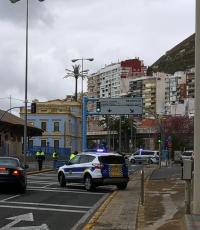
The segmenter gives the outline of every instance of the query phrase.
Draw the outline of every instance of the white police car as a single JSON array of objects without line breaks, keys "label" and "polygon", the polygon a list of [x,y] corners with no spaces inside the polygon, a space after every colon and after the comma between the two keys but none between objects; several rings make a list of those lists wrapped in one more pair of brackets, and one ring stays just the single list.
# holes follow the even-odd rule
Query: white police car
[{"label": "white police car", "polygon": [[85,189],[89,191],[100,185],[116,185],[120,189],[125,189],[129,180],[128,173],[128,166],[126,165],[124,157],[119,154],[115,153],[103,153],[89,152],[85,152],[77,155],[66,164],[58,169],[58,180],[61,187],[65,187],[67,182],[73,183],[74,182],[79,182],[84,183]]},{"label": "white police car", "polygon": [[159,151],[153,150],[146,150],[141,149],[137,150],[134,154],[132,154],[129,158],[130,163],[134,164],[137,163],[143,163],[154,164],[158,164],[159,162]]}]

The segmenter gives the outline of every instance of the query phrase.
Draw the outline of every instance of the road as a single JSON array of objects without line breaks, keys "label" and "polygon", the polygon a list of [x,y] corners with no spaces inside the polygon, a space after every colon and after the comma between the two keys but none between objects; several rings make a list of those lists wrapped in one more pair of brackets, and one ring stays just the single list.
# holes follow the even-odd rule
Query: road
[{"label": "road", "polygon": [[85,191],[83,186],[69,186],[65,188],[60,188],[57,181],[57,175],[55,171],[50,173],[45,173],[30,175],[28,177],[28,191],[24,194],[18,194],[13,191],[12,193],[8,191],[4,191],[0,193],[0,230],[11,229],[15,230],[44,229],[60,230],[77,229],[79,225],[85,221],[91,212],[93,212],[100,203],[107,197],[109,193],[113,191],[114,186],[97,188],[95,192],[89,192]]},{"label": "road", "polygon": [[[71,184],[64,188],[60,187],[57,180],[57,173],[53,171],[50,172],[28,175],[28,188],[26,194],[17,194],[15,191],[11,192],[8,190],[1,191],[0,196],[0,230],[37,230],[35,229],[68,230],[79,229],[87,219],[99,206],[116,188],[115,186],[105,186],[99,187],[93,192],[87,192],[81,184]],[[130,166],[130,173],[133,173],[137,168],[137,166]]]}]

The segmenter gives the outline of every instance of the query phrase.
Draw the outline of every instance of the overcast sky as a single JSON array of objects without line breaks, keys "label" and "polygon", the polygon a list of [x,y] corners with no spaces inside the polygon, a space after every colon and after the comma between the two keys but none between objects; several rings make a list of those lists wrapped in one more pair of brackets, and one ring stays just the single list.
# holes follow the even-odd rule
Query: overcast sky
[{"label": "overcast sky", "polygon": [[[59,98],[63,99],[66,95],[70,95],[74,94],[74,78],[63,79],[66,73],[65,68],[72,69],[72,64],[71,59],[80,58],[94,58],[93,62],[84,61],[84,69],[89,69],[91,73],[96,72],[107,64],[136,57],[142,59],[147,66],[152,64],[168,50],[195,32],[195,0],[46,0],[43,2],[36,0],[29,0],[29,44],[28,49],[29,53],[28,70],[28,97],[29,101],[36,99],[44,101]],[[23,105],[24,98],[25,72],[25,32],[26,10],[26,0],[22,0],[14,4],[7,0],[0,0],[0,75],[1,79],[0,88],[0,109],[8,109],[10,105],[9,97],[11,96],[12,106],[19,106]],[[79,81],[79,91],[81,91],[81,78]],[[86,90],[86,82],[84,87]]]}]

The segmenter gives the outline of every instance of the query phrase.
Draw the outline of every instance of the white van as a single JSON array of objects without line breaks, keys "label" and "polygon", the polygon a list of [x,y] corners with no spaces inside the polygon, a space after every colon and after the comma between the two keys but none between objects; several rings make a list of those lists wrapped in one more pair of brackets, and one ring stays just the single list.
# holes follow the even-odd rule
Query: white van
[{"label": "white van", "polygon": [[149,163],[147,164],[159,163],[159,151],[153,150],[146,150],[140,149],[138,150],[129,157],[129,161],[133,164],[138,163]]}]

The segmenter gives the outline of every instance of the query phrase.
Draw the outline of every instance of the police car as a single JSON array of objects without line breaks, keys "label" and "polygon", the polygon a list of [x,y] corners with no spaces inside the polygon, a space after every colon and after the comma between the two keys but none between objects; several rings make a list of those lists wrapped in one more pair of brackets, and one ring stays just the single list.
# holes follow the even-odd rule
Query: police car
[{"label": "police car", "polygon": [[134,164],[137,163],[143,163],[154,164],[158,164],[159,162],[159,151],[153,150],[146,150],[141,149],[137,150],[134,154],[132,154],[129,158],[130,163]]},{"label": "police car", "polygon": [[94,189],[95,187],[103,185],[115,185],[122,190],[126,189],[129,180],[128,173],[128,166],[126,165],[124,157],[119,154],[115,153],[104,153],[88,152],[84,152],[77,155],[66,164],[58,169],[58,180],[61,187],[65,187],[68,182],[72,183],[75,182],[80,182],[84,184],[86,190],[90,191]]}]

